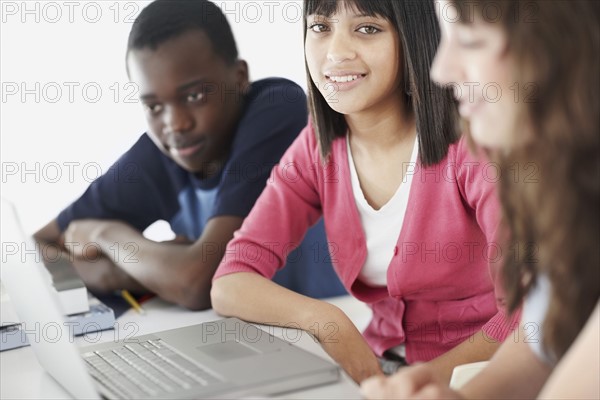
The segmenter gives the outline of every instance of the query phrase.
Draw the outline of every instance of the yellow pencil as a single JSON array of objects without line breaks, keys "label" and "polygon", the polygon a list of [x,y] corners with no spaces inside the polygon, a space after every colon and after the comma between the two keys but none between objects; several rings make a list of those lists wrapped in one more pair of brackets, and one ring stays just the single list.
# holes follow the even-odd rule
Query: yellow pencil
[{"label": "yellow pencil", "polygon": [[121,290],[121,295],[134,310],[143,315],[146,313],[144,309],[142,307],[131,294],[128,290]]}]

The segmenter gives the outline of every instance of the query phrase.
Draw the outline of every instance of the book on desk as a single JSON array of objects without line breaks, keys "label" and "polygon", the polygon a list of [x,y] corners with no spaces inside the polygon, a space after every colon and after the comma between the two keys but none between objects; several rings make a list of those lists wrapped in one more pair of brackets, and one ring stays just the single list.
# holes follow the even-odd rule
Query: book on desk
[{"label": "book on desk", "polygon": [[[87,291],[84,283],[79,277],[71,264],[66,260],[60,260],[56,262],[46,262],[45,264],[52,278],[53,285],[57,292],[60,305],[66,317],[65,322],[69,327],[69,332],[76,336],[108,329],[114,328],[115,318],[113,310]],[[0,283],[0,351],[21,347],[29,345],[25,330],[12,306],[8,295]]]},{"label": "book on desk", "polygon": [[[64,324],[69,327],[69,332],[74,336],[79,336],[95,332],[114,328],[115,324],[115,318],[113,310],[91,294],[88,295],[89,307],[88,311],[81,313],[66,316]],[[21,323],[15,323],[8,325],[3,325],[0,329],[0,351],[8,350],[29,345],[25,329]]]},{"label": "book on desk", "polygon": [[67,256],[63,256],[56,260],[45,260],[44,264],[51,275],[54,288],[56,289],[61,307],[65,315],[79,314],[84,313],[90,310],[88,299],[88,294],[86,286],[77,273],[71,262],[68,260]]}]

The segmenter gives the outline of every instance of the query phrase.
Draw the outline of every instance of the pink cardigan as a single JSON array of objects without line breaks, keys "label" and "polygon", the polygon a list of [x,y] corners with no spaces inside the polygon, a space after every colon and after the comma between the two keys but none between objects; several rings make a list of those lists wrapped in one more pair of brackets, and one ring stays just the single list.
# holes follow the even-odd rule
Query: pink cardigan
[{"label": "pink cardigan", "polygon": [[517,326],[519,314],[508,318],[501,306],[503,302],[498,275],[501,248],[494,243],[499,220],[499,208],[492,180],[496,179],[496,168],[470,153],[464,139],[450,146],[446,158],[434,166],[423,168],[419,162],[414,172],[404,223],[388,271],[388,288],[373,288],[356,279],[366,259],[366,241],[352,191],[345,138],[335,139],[328,162],[320,161],[318,144],[310,123],[284,155],[255,206],[229,244],[214,279],[235,272],[254,272],[270,278],[282,267],[292,247],[300,243],[307,229],[323,215],[333,264],[346,289],[358,299],[368,304],[373,309],[373,318],[363,335],[376,354],[380,355],[389,348],[405,343],[408,362],[426,361],[443,354],[481,329],[491,338],[502,340]]}]

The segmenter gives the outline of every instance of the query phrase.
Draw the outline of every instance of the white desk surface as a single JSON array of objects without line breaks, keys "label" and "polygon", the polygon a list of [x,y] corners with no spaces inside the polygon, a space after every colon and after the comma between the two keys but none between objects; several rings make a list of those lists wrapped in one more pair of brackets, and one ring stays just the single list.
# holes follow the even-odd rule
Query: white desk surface
[{"label": "white desk surface", "polygon": [[[53,378],[44,371],[35,358],[30,346],[6,351],[0,353],[0,399],[65,399],[70,397]],[[153,299],[143,305],[148,314],[142,315],[130,310],[120,317],[115,330],[103,331],[98,339],[93,332],[87,337],[77,338],[76,343],[81,346],[94,343],[135,336],[170,329],[192,325],[221,318],[213,310],[193,312],[168,304],[158,299]],[[319,398],[324,399],[345,399],[360,398],[358,386],[343,372],[342,378],[338,383],[286,394],[284,398],[297,399]],[[370,308],[349,296],[343,296],[327,300],[342,309],[361,331],[365,328],[371,316]],[[270,332],[324,358],[331,359],[308,333],[291,329],[283,330],[278,328]]]}]

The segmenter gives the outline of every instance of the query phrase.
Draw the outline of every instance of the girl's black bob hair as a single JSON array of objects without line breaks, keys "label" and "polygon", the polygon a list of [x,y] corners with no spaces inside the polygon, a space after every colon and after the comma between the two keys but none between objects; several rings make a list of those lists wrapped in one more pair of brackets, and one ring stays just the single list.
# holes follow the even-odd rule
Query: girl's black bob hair
[{"label": "girl's black bob hair", "polygon": [[[330,18],[341,7],[348,7],[365,15],[383,17],[390,21],[396,29],[399,36],[403,61],[402,69],[404,90],[401,91],[410,112],[414,113],[419,143],[419,155],[421,164],[426,166],[438,163],[446,156],[449,145],[455,142],[459,137],[458,115],[454,98],[450,89],[437,86],[430,80],[429,73],[440,39],[440,28],[436,19],[433,1],[416,0],[304,0],[304,17],[316,14]],[[325,160],[329,154],[333,140],[346,134],[348,128],[344,116],[331,108],[310,77],[307,65],[309,108],[315,132],[319,142],[321,155]],[[305,17],[304,24],[304,39],[306,40],[307,22]]]}]

